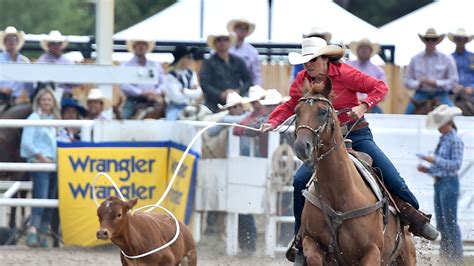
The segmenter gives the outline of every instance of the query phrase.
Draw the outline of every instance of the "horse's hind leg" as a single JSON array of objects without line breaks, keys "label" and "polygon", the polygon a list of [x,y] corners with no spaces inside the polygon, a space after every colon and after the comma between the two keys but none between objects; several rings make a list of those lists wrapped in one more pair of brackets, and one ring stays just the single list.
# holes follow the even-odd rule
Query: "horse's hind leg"
[{"label": "horse's hind leg", "polygon": [[402,249],[400,254],[398,258],[397,259],[398,265],[405,265],[409,266],[416,265],[416,252],[415,245],[413,237],[411,233],[409,233],[407,229],[405,229],[405,233],[403,241],[404,241]]},{"label": "horse's hind leg", "polygon": [[318,265],[323,265],[323,257],[322,252],[318,244],[319,243],[316,243],[314,239],[306,235],[303,239],[303,252],[305,256],[307,265],[309,266]]}]

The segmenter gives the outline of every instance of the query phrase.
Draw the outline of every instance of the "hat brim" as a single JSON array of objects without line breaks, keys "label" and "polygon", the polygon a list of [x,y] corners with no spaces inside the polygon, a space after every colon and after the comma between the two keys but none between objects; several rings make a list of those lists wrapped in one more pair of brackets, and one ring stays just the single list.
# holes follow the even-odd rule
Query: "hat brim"
[{"label": "hat brim", "polygon": [[454,119],[455,116],[462,115],[462,111],[460,108],[453,106],[448,109],[449,111],[448,110],[449,113],[444,115],[439,121],[435,121],[434,114],[434,110],[427,114],[426,127],[430,129],[438,129]]},{"label": "hat brim", "polygon": [[86,110],[85,108],[79,105],[69,104],[65,104],[67,105],[62,105],[61,108],[61,113],[62,113],[64,109],[69,108],[75,108],[83,118],[85,116],[87,111]]},{"label": "hat brim", "polygon": [[41,48],[46,52],[50,51],[49,50],[48,47],[48,43],[51,42],[59,42],[63,43],[61,45],[61,49],[65,49],[68,45],[68,41],[57,41],[45,40],[41,40],[40,43]]},{"label": "hat brim", "polygon": [[214,42],[217,37],[229,37],[229,38],[231,45],[234,45],[236,41],[237,38],[235,34],[236,33],[230,32],[226,34],[222,34],[210,35],[207,37],[207,44],[211,49],[215,49],[215,47]]},{"label": "hat brim", "polygon": [[380,45],[376,43],[358,42],[352,42],[349,44],[349,48],[353,54],[357,56],[359,47],[362,46],[368,46],[371,48],[371,52],[370,57],[372,57],[380,52]]},{"label": "hat brim", "polygon": [[109,99],[105,97],[101,97],[103,98],[87,98],[87,101],[94,100],[98,100],[102,101],[103,105],[103,111],[105,111],[111,108],[112,106],[112,101]]},{"label": "hat brim", "polygon": [[443,34],[436,36],[430,36],[419,34],[418,35],[419,37],[422,42],[426,44],[425,38],[437,38],[436,45],[442,42],[445,36],[445,34]]},{"label": "hat brim", "polygon": [[344,50],[340,46],[334,45],[329,45],[327,46],[322,48],[316,52],[311,54],[305,54],[305,55],[298,53],[294,52],[290,52],[288,55],[289,62],[293,65],[302,64],[306,63],[315,58],[322,55],[326,55],[329,57],[337,58],[341,58],[344,54]]},{"label": "hat brim", "polygon": [[10,33],[6,33],[3,31],[1,32],[0,33],[0,50],[4,50],[5,48],[4,41],[6,36],[9,35],[16,35],[18,39],[18,44],[16,50],[19,51],[21,50],[25,43],[25,33],[22,31],[14,32]]},{"label": "hat brim", "polygon": [[247,24],[249,28],[246,37],[250,36],[254,31],[256,26],[255,24],[245,20],[233,19],[234,20],[230,20],[227,25],[227,28],[229,32],[235,32],[235,25],[240,23],[241,24]]},{"label": "hat brim", "polygon": [[474,36],[472,34],[471,36],[465,35],[461,35],[454,33],[448,33],[448,38],[451,42],[455,42],[454,39],[456,37],[460,37],[467,38],[466,44],[467,43],[468,43],[473,40]]},{"label": "hat brim", "polygon": [[134,46],[136,42],[144,42],[148,44],[147,51],[147,53],[149,53],[153,51],[155,46],[155,41],[145,40],[135,39],[133,40],[128,40],[126,41],[127,49],[130,53],[134,53],[134,49],[133,46]]}]

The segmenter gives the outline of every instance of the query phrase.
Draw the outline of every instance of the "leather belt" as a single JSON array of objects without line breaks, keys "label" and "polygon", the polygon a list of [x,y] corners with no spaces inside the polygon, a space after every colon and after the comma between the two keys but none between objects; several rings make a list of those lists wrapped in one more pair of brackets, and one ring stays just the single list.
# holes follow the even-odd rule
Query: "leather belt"
[{"label": "leather belt", "polygon": [[[366,119],[362,119],[358,121],[358,122],[345,124],[346,125],[341,126],[341,129],[342,135],[346,135],[349,129],[350,130],[352,128],[351,132],[353,132],[361,129],[366,128],[370,125],[369,124]],[[354,125],[356,123],[355,127]]]}]

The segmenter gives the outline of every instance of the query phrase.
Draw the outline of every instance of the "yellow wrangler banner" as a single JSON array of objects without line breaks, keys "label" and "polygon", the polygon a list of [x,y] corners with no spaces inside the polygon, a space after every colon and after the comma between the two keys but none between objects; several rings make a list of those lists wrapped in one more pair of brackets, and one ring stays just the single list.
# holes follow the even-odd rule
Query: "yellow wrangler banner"
[{"label": "yellow wrangler banner", "polygon": [[[173,142],[114,142],[112,143],[58,143],[58,166],[59,204],[60,218],[63,238],[65,245],[93,246],[105,243],[96,239],[96,231],[99,227],[95,204],[92,195],[93,180],[99,172],[105,172],[113,179],[126,199],[139,198],[136,208],[156,203],[163,194],[183,153],[185,147]],[[192,151],[186,158],[167,197],[162,205],[170,210],[179,219],[188,224],[191,217],[194,195],[197,160],[199,156]],[[103,176],[97,180],[95,191],[99,203],[112,195],[117,195],[114,186]]]}]

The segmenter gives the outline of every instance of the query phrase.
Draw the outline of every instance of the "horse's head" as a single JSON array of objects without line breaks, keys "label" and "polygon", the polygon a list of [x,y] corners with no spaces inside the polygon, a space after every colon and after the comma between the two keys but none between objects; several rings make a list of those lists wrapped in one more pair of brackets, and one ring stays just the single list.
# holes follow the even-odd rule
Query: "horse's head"
[{"label": "horse's head", "polygon": [[97,239],[107,240],[121,233],[126,229],[128,216],[127,215],[128,211],[132,209],[137,203],[137,198],[129,201],[123,201],[114,196],[111,196],[98,207],[97,214],[99,219],[100,227],[97,231]]},{"label": "horse's head", "polygon": [[318,156],[327,149],[322,149],[325,143],[328,144],[334,139],[334,128],[336,124],[336,117],[334,108],[330,100],[331,86],[332,88],[331,80],[326,76],[325,80],[321,81],[319,85],[309,91],[300,99],[298,104],[295,109],[296,117],[297,117],[295,127],[295,150],[298,158],[304,161],[311,160],[314,150]]}]

